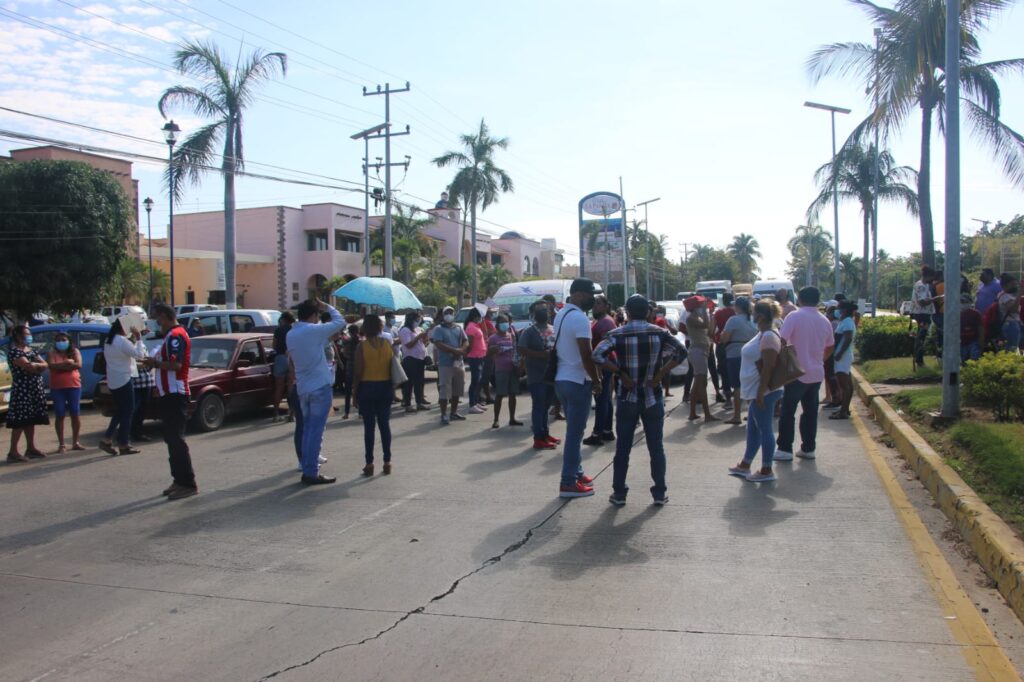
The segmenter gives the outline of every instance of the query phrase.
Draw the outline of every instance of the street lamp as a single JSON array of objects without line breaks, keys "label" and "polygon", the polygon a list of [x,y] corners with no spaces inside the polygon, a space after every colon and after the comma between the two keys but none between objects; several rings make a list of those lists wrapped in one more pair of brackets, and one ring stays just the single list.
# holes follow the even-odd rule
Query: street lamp
[{"label": "street lamp", "polygon": [[652,284],[651,269],[653,261],[651,257],[650,235],[648,217],[648,212],[647,205],[658,201],[662,198],[658,197],[647,201],[639,202],[636,206],[643,206],[645,211],[645,216],[644,221],[646,236],[647,273],[646,280],[646,292],[648,297],[651,298]]},{"label": "street lamp", "polygon": [[[840,252],[838,206],[837,173],[833,166],[832,181],[834,216],[834,269],[835,293],[841,293]],[[806,100],[803,106],[807,107],[829,111],[831,115],[832,145],[832,161],[834,166],[837,152],[836,148],[835,113],[850,114],[850,109],[812,102]]]},{"label": "street lamp", "polygon": [[173,229],[175,174],[173,159],[173,149],[180,132],[180,127],[171,120],[162,127],[169,151],[168,164],[169,199],[169,225],[168,229],[169,241],[170,276],[170,303],[173,308],[175,304],[174,257],[174,242]]},{"label": "street lamp", "polygon": [[151,312],[154,298],[154,279],[152,253],[151,220],[151,212],[155,201],[148,197],[143,201],[147,215],[147,237],[148,247],[149,269],[149,281],[148,312]]},{"label": "street lamp", "polygon": [[390,127],[390,123],[384,123],[354,134],[349,137],[354,140],[363,139],[365,144],[365,152],[363,170],[365,187],[364,188],[364,252],[365,276],[370,277],[370,260],[369,215],[369,176],[368,172],[369,166],[369,144],[370,136],[378,134],[382,131]]}]

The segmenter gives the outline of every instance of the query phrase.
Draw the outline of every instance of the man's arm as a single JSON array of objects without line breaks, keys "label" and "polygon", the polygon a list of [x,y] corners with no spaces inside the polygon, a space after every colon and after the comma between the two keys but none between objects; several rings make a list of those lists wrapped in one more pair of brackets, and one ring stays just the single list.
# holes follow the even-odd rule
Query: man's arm
[{"label": "man's arm", "polygon": [[601,376],[594,361],[592,353],[591,340],[588,338],[577,338],[577,342],[580,352],[583,366],[585,370],[590,377],[594,385],[595,392],[600,392],[601,380]]}]

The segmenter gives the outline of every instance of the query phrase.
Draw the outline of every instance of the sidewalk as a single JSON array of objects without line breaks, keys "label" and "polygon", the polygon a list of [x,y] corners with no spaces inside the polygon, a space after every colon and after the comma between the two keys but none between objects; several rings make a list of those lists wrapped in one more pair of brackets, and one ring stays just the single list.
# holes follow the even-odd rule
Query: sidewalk
[{"label": "sidewalk", "polygon": [[587,472],[597,477],[598,496],[566,502],[555,499],[561,452],[533,452],[526,428],[489,430],[490,414],[439,429],[436,412],[395,416],[395,475],[360,480],[362,424],[331,420],[326,471],[340,477],[337,485],[305,490],[297,485],[288,427],[240,421],[219,432],[192,438],[202,495],[176,504],[157,498],[167,478],[165,453],[157,446],[134,458],[56,458],[34,468],[1,467],[0,485],[8,512],[0,549],[0,616],[7,632],[0,646],[0,679],[216,679],[351,680],[620,679],[651,680],[976,680],[968,658],[978,651],[956,637],[852,422],[821,422],[817,462],[778,463],[779,482],[759,487],[725,475],[743,448],[743,427],[689,424],[678,408],[666,420],[670,504],[660,509],[649,504],[646,450],[641,442],[634,451],[629,503],[621,509],[609,506],[611,447],[585,448]]}]

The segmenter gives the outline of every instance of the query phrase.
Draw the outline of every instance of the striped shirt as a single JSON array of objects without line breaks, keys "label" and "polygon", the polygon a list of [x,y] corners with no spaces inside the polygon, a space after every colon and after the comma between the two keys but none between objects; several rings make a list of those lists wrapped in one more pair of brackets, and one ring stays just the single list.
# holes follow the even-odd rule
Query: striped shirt
[{"label": "striped shirt", "polygon": [[161,362],[175,362],[180,363],[180,369],[176,371],[162,368],[157,371],[156,383],[160,395],[176,394],[189,395],[188,377],[189,371],[191,342],[186,330],[181,325],[177,325],[168,331],[161,346],[154,352],[154,357]]},{"label": "striped shirt", "polygon": [[686,351],[682,344],[667,330],[644,321],[634,320],[621,327],[610,331],[594,350],[593,359],[596,365],[602,365],[612,351],[616,353],[620,370],[626,371],[635,384],[631,390],[620,388],[619,399],[634,403],[639,401],[639,391],[643,390],[644,406],[650,407],[656,404],[661,396],[661,385],[651,386],[647,384],[665,363],[674,360],[681,363],[686,357]]}]

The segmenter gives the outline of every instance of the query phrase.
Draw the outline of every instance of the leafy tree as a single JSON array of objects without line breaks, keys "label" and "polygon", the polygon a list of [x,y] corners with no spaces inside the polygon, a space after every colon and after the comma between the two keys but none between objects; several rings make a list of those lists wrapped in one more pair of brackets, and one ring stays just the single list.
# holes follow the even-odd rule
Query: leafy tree
[{"label": "leafy tree", "polygon": [[822,226],[813,224],[797,226],[794,236],[789,241],[787,246],[791,253],[787,274],[795,281],[802,279],[811,285],[818,286],[833,270],[831,261],[833,252],[831,239],[831,235],[823,230]]},{"label": "leafy tree", "polygon": [[[851,253],[842,253],[840,256],[840,273],[843,292],[856,292],[861,291],[862,282],[861,278],[863,270],[860,258],[856,257]],[[832,281],[834,281],[834,268],[831,274]]]},{"label": "leafy tree", "polygon": [[[866,147],[859,143],[846,143],[833,160],[817,169],[814,175],[815,182],[820,188],[820,192],[807,210],[808,221],[816,221],[824,209],[832,203],[832,187],[835,180],[839,200],[855,200],[860,204],[863,222],[863,256],[860,260],[861,273],[858,282],[863,285],[868,284],[868,266],[870,259],[871,224],[874,207],[875,158],[876,148],[872,143]],[[917,183],[917,172],[908,166],[897,166],[890,152],[884,151],[878,155],[878,193],[879,201],[902,203],[913,216],[918,216],[918,196],[910,185]]]},{"label": "leafy tree", "polygon": [[[489,206],[498,201],[500,194],[514,191],[514,184],[509,174],[494,163],[496,151],[508,149],[509,138],[494,138],[482,118],[476,133],[460,135],[463,151],[450,151],[432,160],[439,169],[454,166],[459,168],[450,186],[450,193],[459,199],[463,208],[469,210],[471,235],[471,295],[474,302],[478,300],[476,237],[477,213],[486,211]],[[463,248],[460,243],[460,255]]]},{"label": "leafy tree", "polygon": [[[126,255],[117,266],[114,276],[107,283],[104,289],[107,302],[115,302],[138,301],[143,302],[144,307],[148,307],[150,280],[150,269],[147,263],[141,262],[131,255]],[[164,300],[169,299],[169,274],[154,267],[153,272],[153,290],[155,299]]]},{"label": "leafy tree", "polygon": [[480,285],[483,296],[486,297],[493,296],[496,291],[503,285],[516,280],[513,274],[499,264],[492,265],[483,267],[480,272]]},{"label": "leafy tree", "polygon": [[[922,251],[925,264],[935,265],[933,218],[931,210],[931,140],[934,114],[938,112],[942,133],[945,89],[945,0],[897,0],[894,8],[883,7],[867,0],[849,0],[865,11],[871,21],[881,32],[878,54],[872,44],[845,42],[823,46],[813,53],[808,64],[813,79],[817,81],[828,75],[852,76],[861,80],[874,106],[872,113],[854,131],[850,141],[857,141],[877,126],[884,134],[901,129],[915,109],[919,110],[921,126],[918,196]],[[965,119],[990,146],[995,157],[1002,162],[1004,171],[1014,185],[1024,188],[1024,138],[1000,120],[1001,93],[996,77],[1007,72],[1024,71],[1024,58],[979,62],[981,50],[978,36],[997,13],[1013,4],[1011,0],[962,0],[960,20],[961,32],[960,64],[962,101]]]},{"label": "leafy tree", "polygon": [[398,205],[392,219],[393,254],[400,262],[400,271],[399,280],[406,284],[411,284],[413,280],[412,269],[414,261],[425,253],[426,246],[431,240],[421,231],[432,222],[430,218],[421,218],[417,217],[420,211],[415,205],[405,209]]},{"label": "leafy tree", "polygon": [[80,162],[64,161],[33,161],[25,163],[0,164],[0,241],[3,245],[3,265],[0,269],[0,309],[12,310],[23,319],[40,310],[63,313],[100,307],[121,262],[130,256],[135,226],[130,205],[121,188],[111,175]]},{"label": "leafy tree", "polygon": [[745,233],[741,233],[735,237],[726,250],[736,263],[740,281],[752,283],[755,276],[759,271],[756,260],[761,257],[758,240],[754,237]]},{"label": "leafy tree", "polygon": [[224,181],[224,234],[225,298],[228,309],[236,308],[236,269],[235,174],[244,168],[243,141],[243,113],[254,100],[256,86],[274,76],[278,70],[284,76],[288,60],[284,53],[255,50],[237,64],[233,66],[213,43],[187,41],[181,44],[174,57],[174,66],[182,74],[204,81],[203,87],[173,86],[164,92],[158,103],[159,112],[166,118],[168,110],[173,107],[183,107],[200,117],[214,120],[193,133],[174,149],[174,162],[168,170],[171,175],[175,197],[181,196],[185,178],[198,185],[203,174],[215,161],[217,143],[223,141],[221,171]]},{"label": "leafy tree", "polygon": [[467,287],[471,285],[474,275],[475,269],[468,265],[459,266],[453,263],[449,263],[445,279],[449,287],[456,292],[457,307],[462,307],[464,302],[464,293]]}]

